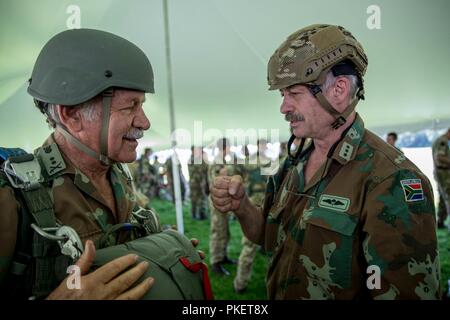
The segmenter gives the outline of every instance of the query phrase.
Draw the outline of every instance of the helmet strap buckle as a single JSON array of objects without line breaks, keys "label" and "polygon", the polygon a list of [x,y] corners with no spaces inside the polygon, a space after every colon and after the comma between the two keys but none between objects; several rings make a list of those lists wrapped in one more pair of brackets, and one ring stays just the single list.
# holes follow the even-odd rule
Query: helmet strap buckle
[{"label": "helmet strap buckle", "polygon": [[333,123],[331,124],[332,128],[336,130],[337,129],[346,123],[346,119],[342,116],[338,116],[340,117],[337,117]]}]

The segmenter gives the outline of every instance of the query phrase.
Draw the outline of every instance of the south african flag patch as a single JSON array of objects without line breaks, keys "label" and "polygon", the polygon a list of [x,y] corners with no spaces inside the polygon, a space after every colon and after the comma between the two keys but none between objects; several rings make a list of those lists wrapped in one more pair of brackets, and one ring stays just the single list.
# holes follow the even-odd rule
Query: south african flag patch
[{"label": "south african flag patch", "polygon": [[421,181],[420,179],[409,179],[407,180],[401,180],[400,182],[404,191],[405,199],[408,202],[412,202],[424,200],[424,196]]}]

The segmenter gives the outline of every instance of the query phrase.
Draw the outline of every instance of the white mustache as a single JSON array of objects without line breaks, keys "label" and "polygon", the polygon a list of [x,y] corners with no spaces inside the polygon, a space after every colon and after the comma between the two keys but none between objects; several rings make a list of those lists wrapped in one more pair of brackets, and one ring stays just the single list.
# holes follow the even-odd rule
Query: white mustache
[{"label": "white mustache", "polygon": [[144,131],[140,129],[134,129],[136,128],[132,129],[124,135],[124,138],[131,139],[139,139],[143,137],[144,133]]}]

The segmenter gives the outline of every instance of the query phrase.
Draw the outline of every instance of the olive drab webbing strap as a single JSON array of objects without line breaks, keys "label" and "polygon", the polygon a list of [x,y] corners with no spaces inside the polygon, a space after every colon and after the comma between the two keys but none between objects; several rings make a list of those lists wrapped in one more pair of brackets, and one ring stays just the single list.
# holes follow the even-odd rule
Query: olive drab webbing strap
[{"label": "olive drab webbing strap", "polygon": [[315,84],[313,85],[309,85],[308,87],[313,96],[317,99],[322,108],[324,108],[335,120],[331,125],[333,129],[337,129],[345,123],[347,118],[354,110],[360,98],[354,98],[350,104],[346,108],[341,114],[333,107],[331,105],[326,98],[323,93],[319,85]]},{"label": "olive drab webbing strap", "polygon": [[113,89],[110,88],[102,93],[102,120],[101,127],[100,144],[101,148],[100,153],[100,160],[103,164],[108,165],[111,163],[108,157],[108,135],[110,115],[111,105],[112,98],[114,93]]},{"label": "olive drab webbing strap", "polygon": [[65,164],[56,145],[52,144],[37,150],[36,155],[29,154],[22,150],[8,153],[3,151],[1,158],[4,162],[1,169],[8,179],[15,192],[18,196],[17,200],[22,204],[19,214],[19,221],[16,247],[10,270],[10,280],[7,285],[9,291],[8,296],[42,298],[48,295],[66,275],[66,268],[73,263],[72,259],[62,254],[59,244],[55,241],[44,237],[37,232],[30,233],[31,227],[39,231],[58,229],[53,207],[53,202],[50,196],[48,184],[65,168]]}]

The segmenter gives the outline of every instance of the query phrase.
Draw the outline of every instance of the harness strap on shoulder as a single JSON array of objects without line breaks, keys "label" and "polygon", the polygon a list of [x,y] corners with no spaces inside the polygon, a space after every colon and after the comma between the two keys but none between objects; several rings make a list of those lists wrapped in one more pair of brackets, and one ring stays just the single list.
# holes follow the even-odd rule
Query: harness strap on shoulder
[{"label": "harness strap on shoulder", "polygon": [[45,187],[42,186],[37,189],[27,191],[21,190],[22,195],[26,203],[27,208],[39,227],[44,228],[51,228],[56,227],[56,220],[53,209],[53,203],[48,192]]}]

